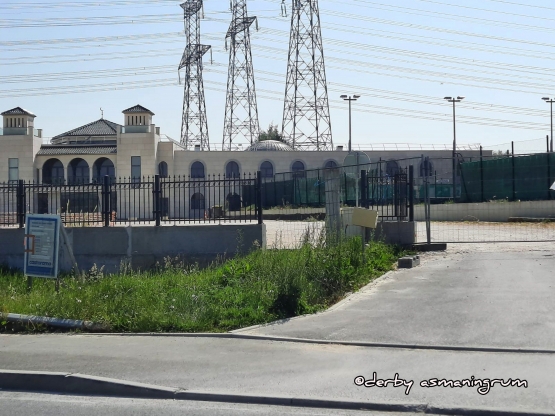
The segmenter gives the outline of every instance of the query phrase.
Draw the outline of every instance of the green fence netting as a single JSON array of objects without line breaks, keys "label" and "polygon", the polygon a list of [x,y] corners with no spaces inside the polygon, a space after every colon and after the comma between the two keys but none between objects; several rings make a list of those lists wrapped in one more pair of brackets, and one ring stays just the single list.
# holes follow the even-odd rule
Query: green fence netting
[{"label": "green fence netting", "polygon": [[461,174],[462,188],[461,197],[463,202],[482,202],[501,199],[526,201],[537,200],[546,200],[554,198],[554,192],[549,189],[555,181],[555,153],[547,153],[526,156],[502,157],[495,159],[465,163],[461,163]]}]

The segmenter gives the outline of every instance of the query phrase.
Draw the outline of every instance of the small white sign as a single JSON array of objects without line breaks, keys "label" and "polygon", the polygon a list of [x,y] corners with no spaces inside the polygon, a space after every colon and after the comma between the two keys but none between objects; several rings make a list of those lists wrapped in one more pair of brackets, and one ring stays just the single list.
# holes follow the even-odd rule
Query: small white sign
[{"label": "small white sign", "polygon": [[354,208],[353,213],[352,221],[354,226],[368,227],[366,228],[376,229],[378,220],[379,212],[377,211],[361,208]]},{"label": "small white sign", "polygon": [[61,217],[54,215],[44,215],[28,214],[26,218],[26,225],[24,267],[25,276],[52,279],[57,279],[58,275],[58,267],[60,232]]},{"label": "small white sign", "polygon": [[555,183],[551,186],[550,190],[555,190]]}]

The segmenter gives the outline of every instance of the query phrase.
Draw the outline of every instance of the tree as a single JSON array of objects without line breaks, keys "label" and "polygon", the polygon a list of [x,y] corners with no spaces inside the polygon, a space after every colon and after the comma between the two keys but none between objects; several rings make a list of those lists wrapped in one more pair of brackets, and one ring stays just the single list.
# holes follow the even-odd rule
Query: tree
[{"label": "tree", "polygon": [[258,139],[260,142],[268,140],[271,140],[285,142],[285,141],[282,136],[279,132],[278,130],[278,126],[273,124],[271,122],[267,130],[268,131],[262,131],[259,135],[259,139]]},{"label": "tree", "polygon": [[505,153],[501,150],[497,151],[493,151],[493,156],[500,158],[510,157],[511,155],[511,153],[508,149]]}]

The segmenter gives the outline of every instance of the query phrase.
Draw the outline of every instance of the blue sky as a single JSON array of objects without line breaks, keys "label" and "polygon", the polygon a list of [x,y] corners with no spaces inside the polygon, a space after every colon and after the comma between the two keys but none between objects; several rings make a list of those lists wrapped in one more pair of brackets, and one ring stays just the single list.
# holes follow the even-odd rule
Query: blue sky
[{"label": "blue sky", "polygon": [[[555,44],[550,41],[555,33],[555,4],[545,0],[467,0],[463,3],[455,0],[346,0],[340,1],[320,0],[320,4],[334,144],[345,144],[348,139],[348,107],[338,96],[359,93],[363,98],[353,106],[353,141],[365,147],[383,143],[422,145],[449,145],[452,140],[451,106],[443,101],[444,96],[461,95],[467,98],[458,108],[457,136],[460,144],[480,143],[496,150],[506,150],[514,140],[517,152],[543,150],[549,129],[549,107],[540,98],[555,94],[553,68],[555,64]],[[185,45],[182,10],[175,0],[20,1],[4,0],[0,3],[0,78],[3,87],[0,93],[0,107],[3,111],[19,105],[37,114],[36,127],[44,129],[44,136],[51,137],[100,118],[100,106],[106,119],[122,124],[122,110],[139,103],[156,112],[155,122],[166,135],[178,140],[180,135],[183,88],[178,82],[177,68]],[[272,122],[281,125],[290,20],[281,16],[281,0],[253,0],[249,2],[250,14],[259,18],[260,31],[252,31],[253,56],[261,127],[265,128]],[[225,35],[231,18],[228,0],[205,0],[205,18],[202,22],[203,42],[213,46],[213,64],[206,56],[204,73],[210,138],[211,144],[222,144],[228,57],[225,47]]]}]

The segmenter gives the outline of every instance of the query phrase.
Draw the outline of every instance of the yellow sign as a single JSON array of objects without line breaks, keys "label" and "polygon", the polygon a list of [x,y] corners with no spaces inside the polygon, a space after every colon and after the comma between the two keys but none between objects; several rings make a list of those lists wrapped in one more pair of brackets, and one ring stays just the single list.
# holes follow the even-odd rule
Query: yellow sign
[{"label": "yellow sign", "polygon": [[377,228],[377,224],[379,213],[376,211],[371,210],[362,208],[354,208],[353,213],[352,221],[353,225],[358,226],[370,228],[374,229]]}]

